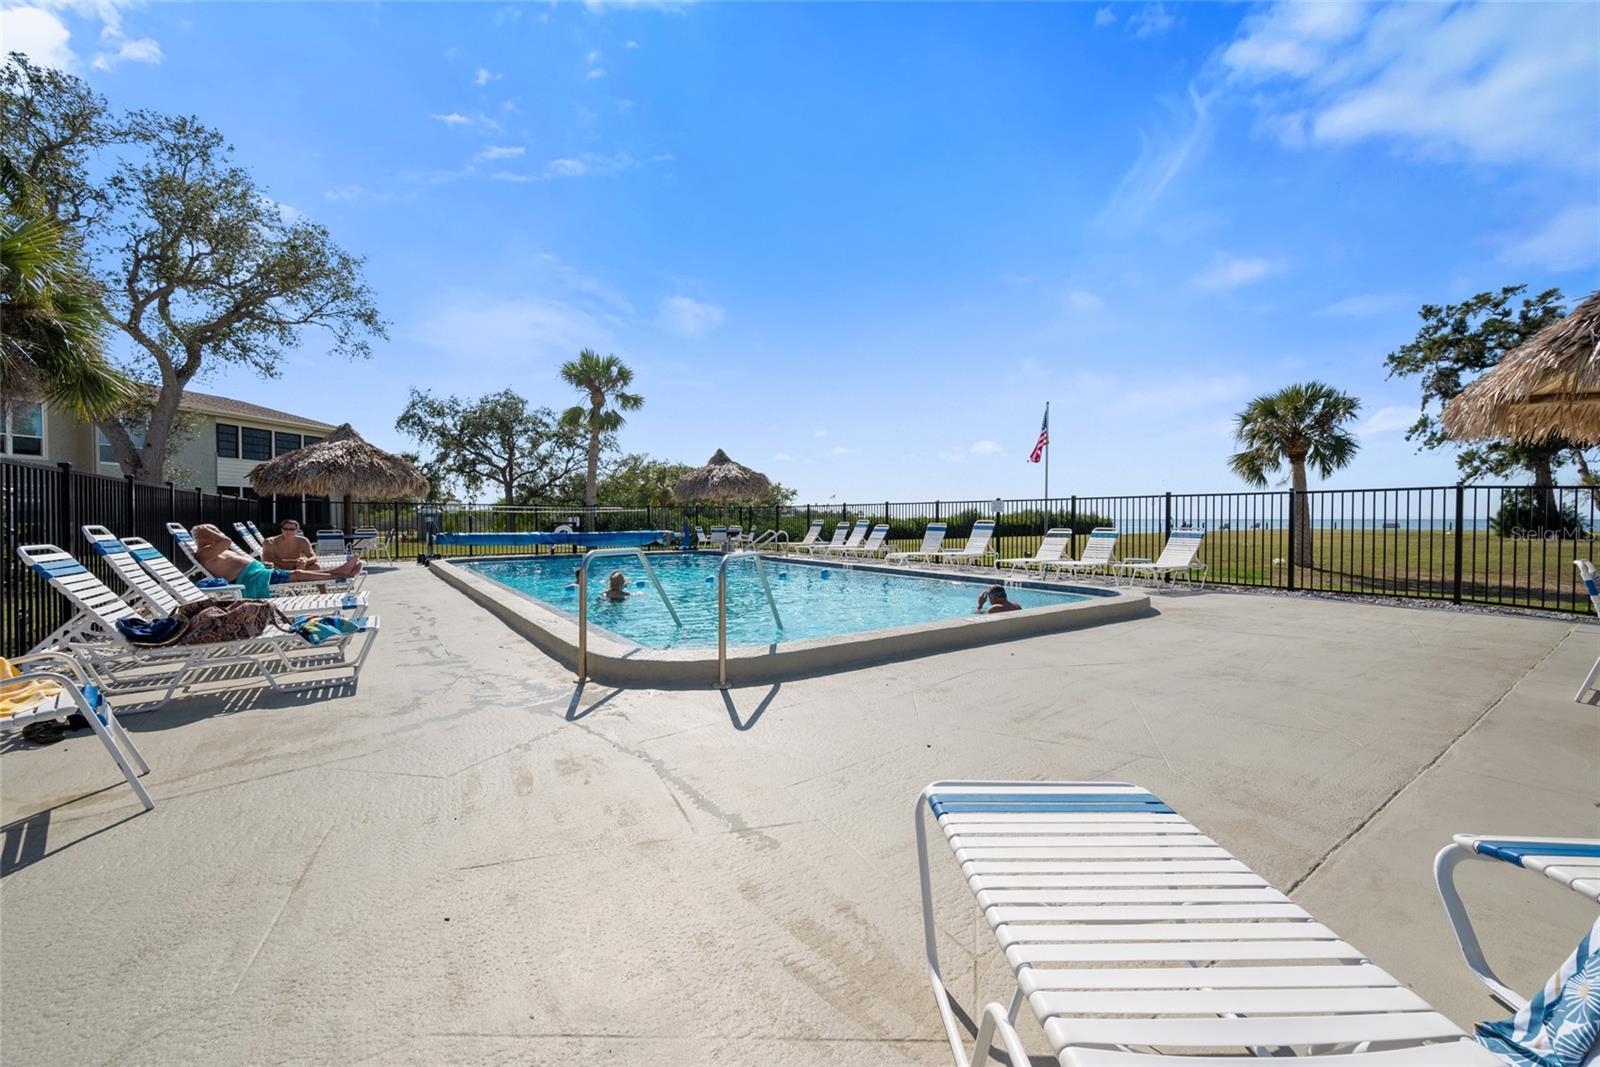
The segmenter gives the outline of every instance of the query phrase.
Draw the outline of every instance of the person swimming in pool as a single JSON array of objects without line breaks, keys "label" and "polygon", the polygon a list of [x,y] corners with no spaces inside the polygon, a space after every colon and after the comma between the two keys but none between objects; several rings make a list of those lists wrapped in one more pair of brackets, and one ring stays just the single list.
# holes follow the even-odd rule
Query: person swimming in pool
[{"label": "person swimming in pool", "polygon": [[354,556],[340,566],[326,571],[297,568],[290,570],[269,566],[240,552],[229,537],[213,524],[200,524],[192,529],[198,561],[208,573],[242,586],[244,597],[250,599],[269,599],[271,586],[292,583],[321,583],[336,579],[354,577],[364,569],[364,563]]},{"label": "person swimming in pool", "polygon": [[626,600],[630,595],[626,588],[627,580],[622,571],[613,571],[609,576],[607,589],[603,595],[608,601],[619,602]]},{"label": "person swimming in pool", "polygon": [[981,613],[993,614],[1020,610],[1020,605],[1009,600],[1003,585],[993,585],[978,597],[976,612]]}]

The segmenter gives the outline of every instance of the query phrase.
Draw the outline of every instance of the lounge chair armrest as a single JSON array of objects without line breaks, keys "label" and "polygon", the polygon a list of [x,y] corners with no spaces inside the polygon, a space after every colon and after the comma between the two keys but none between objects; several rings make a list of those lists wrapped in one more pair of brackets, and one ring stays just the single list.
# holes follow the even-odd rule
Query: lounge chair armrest
[{"label": "lounge chair armrest", "polygon": [[973,1065],[987,1064],[990,1060],[990,1052],[994,1038],[999,1038],[1012,1064],[1025,1066],[1032,1062],[1022,1046],[1019,1036],[1004,1007],[997,1002],[989,1002],[983,1009],[972,1061]]},{"label": "lounge chair armrest", "polygon": [[[21,668],[37,663],[51,665],[45,669],[54,672],[64,671],[70,673],[78,685],[88,684],[88,680],[76,658],[67,653],[55,651],[42,651],[11,658],[10,662],[15,666]],[[24,675],[36,675],[43,672],[23,670]]]},{"label": "lounge chair armrest", "polygon": [[1487,962],[1464,905],[1454,883],[1454,870],[1460,863],[1475,859],[1489,861],[1495,857],[1477,854],[1470,846],[1454,841],[1437,854],[1434,866],[1436,887],[1467,967],[1489,990],[1494,997],[1515,1012],[1519,1012],[1528,1006],[1528,1001],[1502,982]]}]

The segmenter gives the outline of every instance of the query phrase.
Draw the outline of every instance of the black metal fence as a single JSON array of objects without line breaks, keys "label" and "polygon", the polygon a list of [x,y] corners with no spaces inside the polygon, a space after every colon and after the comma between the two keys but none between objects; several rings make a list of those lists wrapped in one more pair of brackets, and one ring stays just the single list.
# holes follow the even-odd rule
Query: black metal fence
[{"label": "black metal fence", "polygon": [[[436,506],[432,518],[444,531],[533,533],[565,523],[584,530],[663,529],[737,524],[753,535],[781,529],[791,541],[802,537],[812,520],[823,519],[825,538],[838,522],[887,522],[893,549],[915,548],[931,521],[947,524],[946,548],[960,547],[980,519],[997,522],[993,547],[1001,557],[1031,556],[1052,526],[1072,528],[1071,556],[1080,555],[1090,529],[1105,525],[1118,530],[1117,557],[1156,557],[1173,529],[1204,529],[1199,557],[1215,584],[1583,612],[1590,606],[1572,560],[1593,554],[1600,490],[1592,487],[1439,486],[1412,488],[1308,491],[1297,502],[1290,491],[1069,496],[1048,499],[1003,499],[775,506],[731,505],[614,507],[594,510],[568,504],[515,507],[455,504]],[[67,603],[26,570],[15,552],[19,544],[52,543],[74,553],[109,579],[77,529],[83,523],[103,524],[119,535],[139,535],[176,558],[165,524],[214,522],[230,533],[234,521],[252,520],[267,528],[281,515],[294,515],[310,529],[343,522],[342,509],[325,501],[245,499],[10,461],[0,461],[0,654],[18,654],[66,619]],[[357,503],[348,523],[393,531],[402,557],[420,553],[426,505],[409,502]],[[436,549],[446,555],[505,554],[519,549],[451,546]]]}]

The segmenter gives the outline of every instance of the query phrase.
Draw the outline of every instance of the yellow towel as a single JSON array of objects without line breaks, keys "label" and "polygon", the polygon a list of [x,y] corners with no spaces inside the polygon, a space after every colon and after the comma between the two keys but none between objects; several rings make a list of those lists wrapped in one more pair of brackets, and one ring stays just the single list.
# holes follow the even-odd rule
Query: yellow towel
[{"label": "yellow towel", "polygon": [[[31,710],[43,701],[52,700],[61,694],[61,687],[57,682],[45,680],[18,685],[8,685],[0,689],[0,718],[10,717],[21,712]],[[23,674],[8,660],[0,656],[0,679],[16,678]]]}]

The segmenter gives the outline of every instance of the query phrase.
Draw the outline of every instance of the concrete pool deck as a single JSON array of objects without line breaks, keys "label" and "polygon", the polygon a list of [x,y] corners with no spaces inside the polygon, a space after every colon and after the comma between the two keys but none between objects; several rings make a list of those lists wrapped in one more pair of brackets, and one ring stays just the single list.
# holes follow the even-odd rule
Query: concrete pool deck
[{"label": "concrete pool deck", "polygon": [[[375,1063],[938,1064],[949,1061],[923,968],[911,815],[917,791],[938,776],[1119,778],[1149,787],[1461,1025],[1504,1014],[1462,966],[1431,883],[1431,857],[1458,831],[1599,835],[1600,711],[1569,699],[1600,645],[1594,623],[1212,592],[1153,596],[1159,616],[728,693],[574,688],[570,675],[465,597],[409,564],[375,574],[367,584],[385,627],[356,691],[274,696],[257,689],[190,697],[126,721],[154,768],[146,782],[159,807],[144,816],[93,737],[0,754],[0,1062],[37,1064]],[[1492,960],[1510,984],[1531,992],[1595,918],[1576,896],[1528,873],[1483,863],[1462,869],[1461,884]],[[1007,993],[1005,968],[950,862],[934,864],[946,971],[968,1012]]]}]

